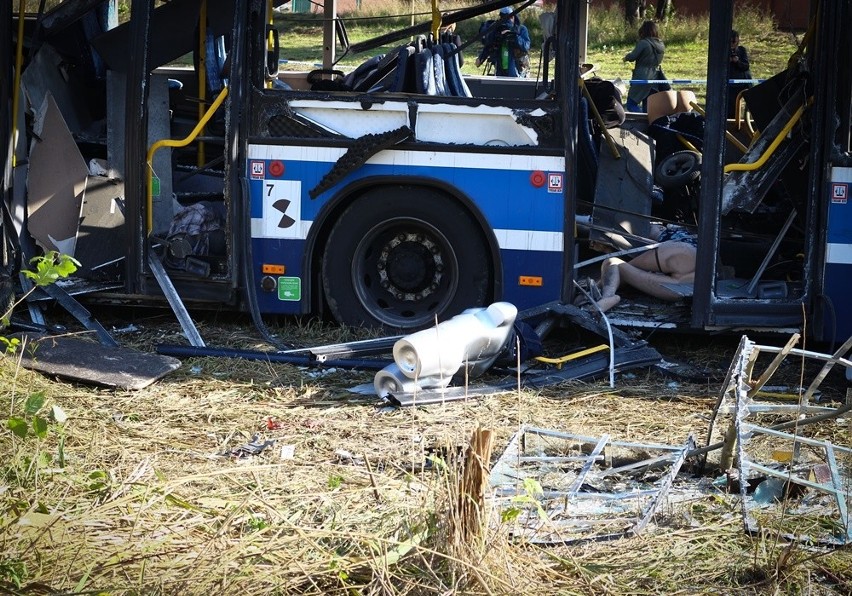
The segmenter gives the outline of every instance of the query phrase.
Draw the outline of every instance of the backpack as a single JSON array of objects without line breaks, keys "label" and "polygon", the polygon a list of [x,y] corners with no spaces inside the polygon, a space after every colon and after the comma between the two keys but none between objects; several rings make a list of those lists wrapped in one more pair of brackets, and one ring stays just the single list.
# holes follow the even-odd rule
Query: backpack
[{"label": "backpack", "polygon": [[584,81],[587,90],[591,99],[601,116],[606,128],[613,128],[621,125],[625,119],[625,114],[622,102],[622,98],[618,88],[611,82],[595,77]]}]

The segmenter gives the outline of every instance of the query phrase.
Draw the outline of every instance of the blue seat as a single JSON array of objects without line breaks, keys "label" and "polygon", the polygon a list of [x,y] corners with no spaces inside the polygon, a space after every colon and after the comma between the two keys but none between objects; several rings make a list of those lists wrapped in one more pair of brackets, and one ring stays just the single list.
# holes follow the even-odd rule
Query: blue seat
[{"label": "blue seat", "polygon": [[413,64],[415,49],[413,46],[406,46],[399,49],[397,56],[396,66],[393,75],[393,79],[388,90],[395,92],[415,92],[413,77],[414,68]]},{"label": "blue seat", "polygon": [[461,97],[473,97],[461,74],[459,66],[459,57],[457,45],[450,43],[446,43],[442,45],[444,59],[446,80],[449,93],[454,96]]},{"label": "blue seat", "polygon": [[433,63],[436,91],[436,95],[443,96],[452,95],[447,86],[445,71],[445,63],[442,48],[440,44],[436,44],[431,47],[431,51],[433,55]]},{"label": "blue seat", "polygon": [[212,92],[217,93],[221,91],[224,87],[228,85],[228,80],[226,75],[227,53],[225,46],[225,36],[214,36],[212,32],[208,31],[205,41],[205,64],[206,76],[209,88]]},{"label": "blue seat", "polygon": [[370,58],[348,74],[343,79],[343,84],[349,89],[359,91],[370,87],[369,81],[374,79],[381,73],[380,69],[383,65],[385,55],[381,54]]},{"label": "blue seat", "polygon": [[435,78],[434,61],[432,52],[428,48],[424,48],[415,54],[415,81],[417,93],[433,96],[437,94],[437,90]]}]

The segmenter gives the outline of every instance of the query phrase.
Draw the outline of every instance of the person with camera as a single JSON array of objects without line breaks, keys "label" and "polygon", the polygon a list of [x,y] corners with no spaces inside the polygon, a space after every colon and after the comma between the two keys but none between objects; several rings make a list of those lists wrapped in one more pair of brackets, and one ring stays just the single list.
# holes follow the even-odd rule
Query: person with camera
[{"label": "person with camera", "polygon": [[529,71],[529,51],[531,43],[527,27],[523,25],[511,7],[503,7],[500,11],[499,21],[487,21],[480,29],[480,34],[483,46],[475,62],[477,67],[488,61],[495,66],[496,76],[519,77],[526,77]]},{"label": "person with camera", "polygon": [[727,73],[728,82],[728,109],[727,113],[729,118],[736,118],[737,114],[737,108],[736,99],[738,94],[743,90],[751,87],[751,83],[731,83],[730,80],[735,80],[752,79],[749,57],[746,48],[740,44],[740,38],[737,30],[732,30],[730,39],[729,58]]}]

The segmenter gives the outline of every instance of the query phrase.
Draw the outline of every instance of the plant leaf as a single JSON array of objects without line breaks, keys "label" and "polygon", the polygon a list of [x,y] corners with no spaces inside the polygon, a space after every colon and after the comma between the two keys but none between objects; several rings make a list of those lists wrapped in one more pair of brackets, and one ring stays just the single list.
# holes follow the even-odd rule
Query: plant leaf
[{"label": "plant leaf", "polygon": [[25,438],[28,432],[28,428],[27,424],[25,420],[21,418],[14,417],[7,420],[7,427],[16,435],[21,438]]},{"label": "plant leaf", "polygon": [[38,286],[44,286],[52,284],[61,278],[65,278],[77,270],[79,263],[76,259],[68,255],[60,254],[56,251],[50,251],[44,255],[35,257],[30,260],[31,264],[35,265],[35,271],[27,270],[21,271],[25,276],[31,280]]},{"label": "plant leaf", "polygon": [[45,397],[43,392],[35,392],[30,394],[25,403],[24,409],[26,414],[31,415],[35,415],[43,406],[45,402]]},{"label": "plant leaf", "polygon": [[34,416],[32,423],[33,430],[37,437],[41,439],[45,438],[47,434],[48,429],[48,425],[47,421],[43,418],[39,416]]}]

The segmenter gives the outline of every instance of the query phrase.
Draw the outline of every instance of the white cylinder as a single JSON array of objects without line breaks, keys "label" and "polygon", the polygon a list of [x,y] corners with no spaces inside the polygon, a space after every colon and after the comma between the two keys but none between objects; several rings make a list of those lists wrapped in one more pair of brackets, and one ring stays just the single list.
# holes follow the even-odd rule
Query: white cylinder
[{"label": "white cylinder", "polygon": [[422,389],[429,389],[445,387],[449,384],[451,377],[426,377],[415,380],[407,377],[401,373],[399,368],[395,363],[389,365],[377,372],[374,378],[374,387],[376,392],[379,397],[385,397],[390,394],[409,393]]},{"label": "white cylinder", "polygon": [[379,397],[384,397],[389,394],[407,392],[413,391],[416,387],[414,381],[401,374],[399,367],[395,364],[391,364],[377,372],[374,378],[374,387],[376,392]]},{"label": "white cylinder", "polygon": [[394,359],[401,373],[411,379],[434,377],[449,380],[465,363],[474,364],[479,363],[478,371],[480,375],[496,357],[505,344],[517,314],[517,308],[508,302],[497,302],[486,308],[469,309],[435,327],[414,333],[397,341],[393,349]]}]

